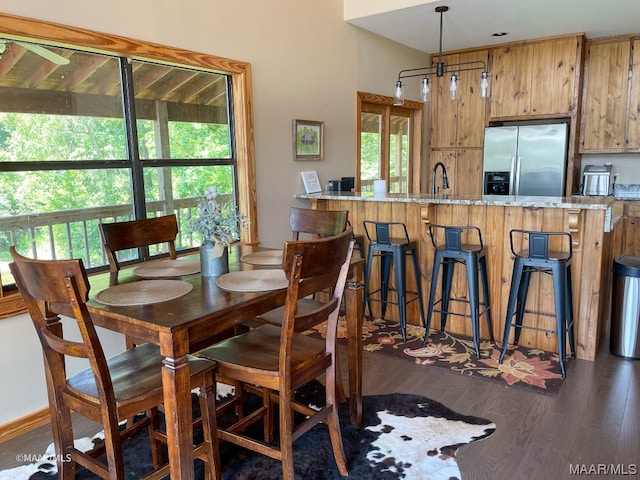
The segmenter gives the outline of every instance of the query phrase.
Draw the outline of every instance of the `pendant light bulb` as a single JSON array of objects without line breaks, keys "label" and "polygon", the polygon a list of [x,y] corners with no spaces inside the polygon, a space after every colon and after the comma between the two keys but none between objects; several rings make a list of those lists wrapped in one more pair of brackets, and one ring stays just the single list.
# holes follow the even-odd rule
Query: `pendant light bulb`
[{"label": "pendant light bulb", "polygon": [[480,92],[481,92],[480,96],[483,98],[487,98],[488,96],[488,90],[489,84],[488,79],[488,75],[486,71],[483,71],[481,75]]},{"label": "pendant light bulb", "polygon": [[430,93],[430,89],[429,85],[428,78],[425,76],[422,81],[421,95],[421,99],[423,103],[425,103],[429,102]]},{"label": "pendant light bulb", "polygon": [[398,106],[404,104],[404,98],[403,85],[402,83],[399,79],[396,83],[396,86],[394,98],[394,105]]},{"label": "pendant light bulb", "polygon": [[451,101],[456,99],[457,89],[457,75],[453,74],[451,77],[451,81],[449,89],[450,93],[450,97]]}]

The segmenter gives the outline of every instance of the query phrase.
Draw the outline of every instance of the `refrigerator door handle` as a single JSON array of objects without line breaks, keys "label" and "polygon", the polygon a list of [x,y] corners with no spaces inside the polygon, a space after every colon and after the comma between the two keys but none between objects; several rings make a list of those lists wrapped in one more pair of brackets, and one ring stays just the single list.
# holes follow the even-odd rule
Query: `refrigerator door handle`
[{"label": "refrigerator door handle", "polygon": [[518,155],[514,158],[516,158],[515,165],[515,186],[514,195],[519,195],[520,193],[521,161],[521,157],[522,156]]},{"label": "refrigerator door handle", "polygon": [[511,158],[510,178],[509,181],[509,195],[516,195],[517,189],[515,182],[518,177],[517,174],[518,174],[517,170],[518,166],[516,161],[516,157],[514,154]]}]

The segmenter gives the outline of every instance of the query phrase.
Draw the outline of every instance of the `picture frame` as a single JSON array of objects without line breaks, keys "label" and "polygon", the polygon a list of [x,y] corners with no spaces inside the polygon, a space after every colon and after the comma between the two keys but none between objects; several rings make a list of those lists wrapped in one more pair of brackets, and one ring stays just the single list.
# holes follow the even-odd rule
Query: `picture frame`
[{"label": "picture frame", "polygon": [[292,121],[293,127],[292,138],[293,136],[293,156],[294,160],[323,160],[323,145],[324,139],[323,128],[324,126],[322,121],[315,121],[295,119]]}]

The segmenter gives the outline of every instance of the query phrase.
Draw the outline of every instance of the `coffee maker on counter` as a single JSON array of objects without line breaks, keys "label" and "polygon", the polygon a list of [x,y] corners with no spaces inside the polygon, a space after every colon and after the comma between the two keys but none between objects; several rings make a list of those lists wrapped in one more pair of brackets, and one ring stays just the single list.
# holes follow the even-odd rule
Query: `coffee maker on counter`
[{"label": "coffee maker on counter", "polygon": [[612,165],[586,165],[583,171],[583,180],[581,194],[587,196],[605,196],[612,195],[614,190],[614,176],[612,170]]},{"label": "coffee maker on counter", "polygon": [[351,192],[354,187],[354,183],[355,177],[342,177],[341,180],[329,180],[328,185],[328,190],[331,192]]}]

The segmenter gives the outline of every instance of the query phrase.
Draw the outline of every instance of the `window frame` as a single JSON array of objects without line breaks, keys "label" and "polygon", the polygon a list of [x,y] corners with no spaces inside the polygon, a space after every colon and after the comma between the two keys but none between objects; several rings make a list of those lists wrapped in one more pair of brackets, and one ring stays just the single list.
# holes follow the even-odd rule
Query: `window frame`
[{"label": "window frame", "polygon": [[408,113],[410,125],[410,136],[408,166],[408,193],[418,193],[422,191],[424,138],[424,105],[420,102],[406,100],[403,106],[395,106],[393,97],[363,92],[357,92],[356,125],[356,142],[355,191],[361,191],[361,180],[360,176],[361,160],[361,117],[363,112],[382,109],[382,128],[381,137],[383,141],[381,148],[381,164],[380,169],[381,179],[388,179],[389,159],[390,152],[388,138],[390,116],[395,112],[404,112]]},{"label": "window frame", "polygon": [[[145,42],[129,38],[12,15],[0,14],[0,30],[5,38],[28,39],[47,44],[76,49],[80,48],[88,51],[143,61],[155,61],[178,67],[193,67],[227,75],[231,78],[231,86],[230,95],[234,118],[232,137],[235,143],[238,210],[251,220],[247,228],[243,229],[241,241],[246,244],[259,244],[258,229],[255,172],[255,150],[254,146],[251,83],[251,65],[245,62],[153,43]],[[0,294],[0,318],[18,313],[15,308],[15,290],[6,290]],[[145,166],[151,166],[152,162],[145,162]],[[161,166],[170,166],[165,161]]]}]

